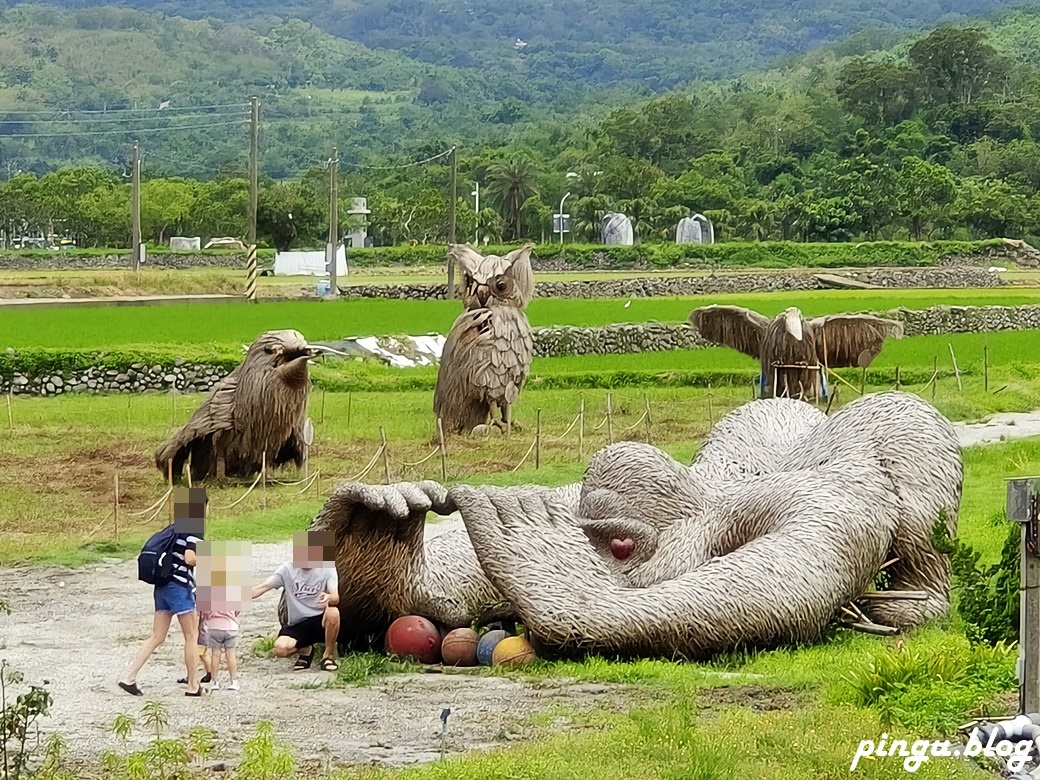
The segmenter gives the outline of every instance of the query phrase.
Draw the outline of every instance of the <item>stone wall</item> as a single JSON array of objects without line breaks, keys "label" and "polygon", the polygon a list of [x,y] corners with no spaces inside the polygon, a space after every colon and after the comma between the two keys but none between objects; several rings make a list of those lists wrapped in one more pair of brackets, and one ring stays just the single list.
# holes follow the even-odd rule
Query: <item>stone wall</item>
[{"label": "stone wall", "polygon": [[[622,298],[712,295],[783,291],[804,291],[828,288],[810,272],[792,273],[728,273],[689,277],[662,277],[566,282],[541,282],[535,277],[535,298]],[[958,268],[876,269],[839,274],[852,280],[887,288],[974,288],[1002,286],[1006,282],[997,275],[979,268],[962,267]],[[340,287],[344,297],[413,300],[446,300],[446,284],[413,284],[409,285],[357,285]]]},{"label": "stone wall", "polygon": [[193,364],[183,359],[175,359],[173,366],[150,365],[136,363],[121,369],[99,367],[76,371],[59,371],[39,376],[29,376],[17,373],[9,379],[0,375],[0,391],[20,395],[58,395],[72,392],[126,394],[153,391],[166,392],[173,391],[187,393],[208,391],[230,371],[217,366],[202,364]]},{"label": "stone wall", "polygon": [[[46,254],[24,255],[0,254],[0,270],[58,270],[81,269],[130,269],[134,266],[132,258],[129,254],[69,255],[57,252]],[[164,252],[147,254],[143,268],[148,269],[180,269],[204,267],[213,268],[245,268],[246,262],[245,255],[226,254],[216,255],[186,252],[182,253]]]},{"label": "stone wall", "polygon": [[[189,363],[177,358],[172,366],[133,364],[122,369],[102,367],[75,371],[57,371],[38,376],[29,376],[19,373],[8,377],[0,376],[0,393],[10,392],[16,395],[57,395],[73,392],[102,393],[131,393],[151,391],[203,392],[212,388],[229,371],[219,366]],[[535,355],[541,357],[592,354],[617,354],[703,348],[711,345],[685,323],[650,322],[638,324],[615,324],[598,327],[557,326],[537,329],[535,333]],[[879,313],[883,316],[904,321],[906,337],[950,333],[1019,330],[1040,330],[1040,305],[1012,307],[936,307],[925,310],[900,309]]]}]

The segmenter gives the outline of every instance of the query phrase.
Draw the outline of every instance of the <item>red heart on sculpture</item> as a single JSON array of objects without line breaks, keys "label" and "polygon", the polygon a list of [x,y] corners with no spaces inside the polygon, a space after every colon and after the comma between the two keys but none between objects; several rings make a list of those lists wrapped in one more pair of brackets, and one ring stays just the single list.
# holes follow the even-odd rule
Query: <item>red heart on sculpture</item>
[{"label": "red heart on sculpture", "polygon": [[620,560],[624,560],[630,557],[634,551],[635,547],[635,543],[630,537],[623,540],[615,538],[611,540],[610,545],[611,551],[615,558]]}]

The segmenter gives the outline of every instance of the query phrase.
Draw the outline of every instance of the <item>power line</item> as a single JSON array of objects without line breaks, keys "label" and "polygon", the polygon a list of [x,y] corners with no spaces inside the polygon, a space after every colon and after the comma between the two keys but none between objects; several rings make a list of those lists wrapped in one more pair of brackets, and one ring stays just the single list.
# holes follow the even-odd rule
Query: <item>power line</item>
[{"label": "power line", "polygon": [[449,155],[454,151],[454,147],[432,156],[425,159],[392,166],[371,166],[351,165],[352,170],[396,170],[423,165]]},{"label": "power line", "polygon": [[248,108],[250,103],[242,104],[221,104],[197,106],[185,106],[161,108],[127,108],[100,110],[70,109],[56,108],[43,111],[0,111],[0,115],[13,115],[20,116],[39,115],[72,114],[78,113],[95,115],[102,114],[132,113],[149,112],[153,113],[164,112],[195,111],[228,108]]},{"label": "power line", "polygon": [[[122,123],[150,121],[161,117],[153,115],[152,116],[130,117],[116,117],[69,119],[60,118],[50,119],[32,119],[10,120],[0,119],[0,124],[28,125],[43,124],[92,125],[110,123]],[[203,118],[220,118],[236,116],[236,114],[228,112],[229,113],[205,113],[181,115],[176,116],[176,120],[183,120]]]},{"label": "power line", "polygon": [[232,121],[233,122],[221,122],[196,125],[175,126],[151,128],[112,128],[107,130],[91,131],[83,131],[60,133],[20,133],[0,134],[0,138],[24,139],[29,138],[60,137],[74,137],[93,136],[111,134],[135,134],[159,132],[167,132],[239,125],[243,126],[249,124],[249,119]]}]

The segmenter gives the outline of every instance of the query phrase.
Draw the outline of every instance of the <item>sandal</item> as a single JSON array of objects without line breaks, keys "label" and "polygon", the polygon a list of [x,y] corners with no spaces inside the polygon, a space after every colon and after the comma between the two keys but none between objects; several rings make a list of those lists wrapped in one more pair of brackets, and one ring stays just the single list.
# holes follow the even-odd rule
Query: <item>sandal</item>
[{"label": "sandal", "polygon": [[293,671],[300,671],[309,669],[311,666],[313,658],[313,652],[307,656],[299,656],[296,661],[293,667]]},{"label": "sandal", "polygon": [[132,695],[137,696],[142,696],[143,692],[139,688],[136,683],[127,683],[120,681],[118,684],[121,689]]},{"label": "sandal", "polygon": [[320,666],[322,670],[332,672],[338,671],[338,665],[335,660],[330,657],[326,657],[322,659]]}]

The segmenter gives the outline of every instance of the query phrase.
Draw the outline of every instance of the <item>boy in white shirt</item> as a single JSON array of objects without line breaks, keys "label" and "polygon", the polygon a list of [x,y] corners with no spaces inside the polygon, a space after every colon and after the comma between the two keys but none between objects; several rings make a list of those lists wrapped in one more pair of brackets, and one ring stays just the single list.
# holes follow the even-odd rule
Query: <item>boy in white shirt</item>
[{"label": "boy in white shirt", "polygon": [[287,622],[282,624],[274,646],[275,655],[282,658],[299,655],[292,669],[298,671],[310,668],[313,655],[313,645],[324,642],[325,648],[321,664],[322,670],[334,672],[338,669],[335,657],[340,625],[338,579],[334,561],[334,550],[331,534],[311,531],[294,533],[293,562],[281,564],[268,579],[252,588],[252,598],[256,599],[272,589],[284,589],[287,611]]}]

